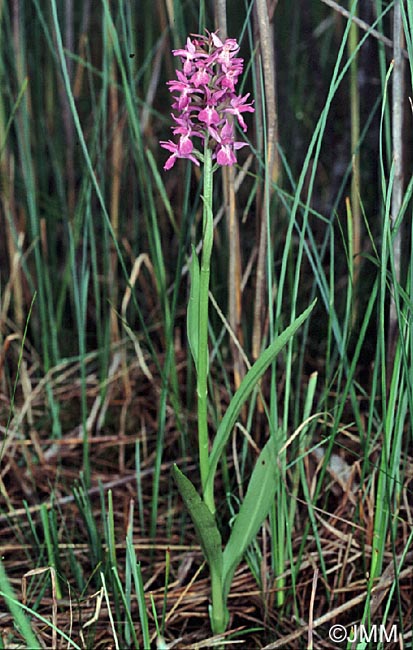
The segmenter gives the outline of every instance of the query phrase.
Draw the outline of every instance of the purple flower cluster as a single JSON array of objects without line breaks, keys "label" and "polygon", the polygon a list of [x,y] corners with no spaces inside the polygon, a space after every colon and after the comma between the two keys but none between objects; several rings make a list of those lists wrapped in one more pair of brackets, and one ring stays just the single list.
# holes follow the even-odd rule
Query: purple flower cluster
[{"label": "purple flower cluster", "polygon": [[206,141],[213,150],[213,157],[219,165],[233,165],[236,161],[235,151],[243,147],[247,143],[235,141],[233,119],[234,115],[244,132],[248,129],[241,113],[255,111],[251,103],[247,103],[249,93],[243,96],[237,95],[234,88],[243,69],[243,59],[236,56],[239,51],[239,47],[235,39],[226,39],[223,43],[215,32],[206,36],[195,35],[192,41],[188,36],[186,45],[184,49],[173,50],[173,54],[180,57],[183,65],[183,71],[177,71],[177,80],[168,81],[169,90],[175,94],[172,106],[179,114],[172,116],[176,125],[172,128],[173,134],[179,136],[177,144],[172,140],[160,142],[161,146],[171,153],[163,169],[168,170],[172,168],[177,158],[186,158],[198,165],[203,156],[194,145],[194,138],[198,137],[204,146]]}]

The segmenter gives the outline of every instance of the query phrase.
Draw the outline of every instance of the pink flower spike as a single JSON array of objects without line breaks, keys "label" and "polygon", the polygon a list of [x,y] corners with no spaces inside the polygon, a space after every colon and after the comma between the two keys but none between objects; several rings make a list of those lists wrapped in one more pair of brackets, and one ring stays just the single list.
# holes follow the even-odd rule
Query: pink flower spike
[{"label": "pink flower spike", "polygon": [[172,131],[178,142],[162,141],[160,145],[171,153],[165,164],[165,169],[171,169],[177,158],[186,158],[198,165],[203,158],[197,138],[204,142],[209,142],[213,157],[219,165],[232,165],[236,163],[236,150],[248,145],[244,142],[235,142],[233,119],[228,116],[235,116],[241,128],[246,132],[247,126],[243,117],[243,112],[254,112],[253,102],[248,102],[249,94],[238,96],[235,89],[239,76],[243,69],[243,59],[238,57],[239,47],[236,39],[227,39],[223,42],[216,33],[207,33],[206,36],[193,34],[187,38],[185,47],[173,51],[174,56],[180,57],[183,69],[177,72],[177,78],[167,84],[173,96],[172,110],[176,111],[172,115],[175,123],[172,127]]}]

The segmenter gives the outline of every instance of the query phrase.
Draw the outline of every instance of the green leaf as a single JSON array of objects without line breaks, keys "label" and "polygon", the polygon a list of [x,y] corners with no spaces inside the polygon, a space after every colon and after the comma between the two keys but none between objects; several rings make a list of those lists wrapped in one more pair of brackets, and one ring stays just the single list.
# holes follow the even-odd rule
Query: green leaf
[{"label": "green leaf", "polygon": [[202,499],[189,479],[188,479],[175,464],[172,471],[180,493],[194,525],[205,558],[215,575],[221,578],[223,557],[221,536],[216,524],[214,516]]},{"label": "green leaf", "polygon": [[192,246],[192,260],[189,268],[190,272],[190,294],[187,312],[187,334],[190,348],[196,370],[198,367],[198,352],[199,330],[199,298],[200,276],[199,264],[197,254],[194,246]]},{"label": "green leaf", "polygon": [[223,554],[223,589],[224,599],[227,598],[235,571],[242,559],[246,550],[256,535],[260,527],[268,514],[274,499],[277,485],[278,471],[275,439],[271,438],[262,449],[252,473],[245,498],[238,513],[227,544]]},{"label": "green leaf", "polygon": [[[17,599],[7,576],[0,556],[0,596],[5,599],[7,607],[8,607],[11,613],[14,624],[20,631],[26,643],[26,647],[36,649],[40,649],[42,646],[36,637],[35,633],[33,632],[29,617],[32,613],[28,607],[20,603]],[[24,613],[27,612],[28,616]]]},{"label": "green leaf", "polygon": [[215,436],[210,456],[210,467],[205,486],[206,498],[210,501],[213,494],[213,484],[218,463],[230,435],[242,408],[255,386],[276,356],[288,342],[310,314],[315,305],[316,301],[315,299],[312,304],[287,328],[274,341],[261,355],[247,373],[233,397],[221,421]]}]

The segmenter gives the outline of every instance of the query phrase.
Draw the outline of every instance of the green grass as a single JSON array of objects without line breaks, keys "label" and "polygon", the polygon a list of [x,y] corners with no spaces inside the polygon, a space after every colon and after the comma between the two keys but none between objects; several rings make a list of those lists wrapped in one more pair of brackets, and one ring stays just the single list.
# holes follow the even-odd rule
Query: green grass
[{"label": "green grass", "polygon": [[[61,3],[32,1],[1,4],[0,88],[0,417],[1,445],[0,504],[0,647],[51,647],[53,636],[68,647],[147,647],[180,639],[185,645],[210,639],[207,575],[198,543],[171,476],[174,461],[200,490],[196,437],[196,378],[186,334],[190,245],[201,241],[202,177],[183,161],[166,174],[159,140],[170,137],[170,95],[164,82],[173,77],[177,60],[169,50],[183,46],[189,33],[215,28],[210,3],[173,2]],[[239,38],[245,63],[243,90],[255,98],[256,113],[249,117],[249,148],[240,152],[234,188],[243,279],[227,278],[237,251],[224,210],[225,179],[214,175],[215,236],[211,268],[211,291],[219,309],[209,309],[210,373],[208,415],[210,432],[218,431],[237,385],[234,336],[249,362],[240,364],[245,375],[257,352],[266,349],[316,297],[314,312],[265,373],[231,425],[217,469],[215,503],[224,545],[229,539],[259,453],[271,436],[278,450],[276,498],[267,521],[246,553],[228,596],[230,641],[240,639],[251,647],[307,647],[309,610],[312,601],[314,647],[326,647],[329,624],[397,624],[408,648],[411,621],[407,574],[412,565],[411,481],[413,389],[412,262],[411,109],[408,101],[413,75],[412,4],[401,5],[405,41],[405,177],[397,214],[392,213],[399,180],[393,162],[393,50],[320,2],[296,10],[278,2],[268,24],[276,45],[275,60],[253,16],[266,4],[226,0],[228,35]],[[363,4],[352,3],[350,10],[389,38],[393,3],[375,3],[377,19],[363,15]],[[272,141],[266,135],[276,119],[279,137],[276,166],[271,169]],[[241,319],[234,325],[229,307],[231,291],[241,299]],[[314,599],[310,600],[314,570],[320,571]],[[272,87],[266,61],[275,67],[276,90]],[[402,241],[400,277],[397,237]],[[27,582],[27,599],[22,599],[22,579]],[[264,277],[257,289],[257,270]]]}]

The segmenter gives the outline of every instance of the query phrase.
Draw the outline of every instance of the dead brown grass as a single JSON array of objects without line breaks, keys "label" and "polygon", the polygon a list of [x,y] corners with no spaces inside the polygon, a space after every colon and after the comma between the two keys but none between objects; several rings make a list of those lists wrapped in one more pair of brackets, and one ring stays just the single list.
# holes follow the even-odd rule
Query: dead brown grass
[{"label": "dead brown grass", "polygon": [[[9,578],[18,596],[82,647],[105,648],[115,647],[108,606],[102,591],[96,587],[96,568],[91,559],[87,530],[72,491],[78,479],[82,461],[82,432],[80,424],[80,386],[75,365],[49,373],[55,398],[59,401],[66,429],[60,441],[51,438],[47,422],[45,380],[36,383],[32,378],[30,391],[20,391],[3,445],[0,528],[2,557]],[[169,648],[205,648],[224,641],[211,638],[208,617],[209,582],[201,551],[188,520],[183,518],[181,502],[173,492],[170,469],[179,447],[173,411],[168,412],[156,539],[149,539],[139,524],[134,451],[135,441],[139,439],[142,451],[140,476],[145,518],[149,517],[154,463],[159,379],[155,368],[149,365],[150,377],[137,362],[128,362],[129,397],[126,402],[124,366],[114,363],[105,401],[101,401],[98,381],[91,361],[88,376],[88,396],[91,416],[87,424],[92,462],[92,484],[88,491],[94,517],[100,528],[102,515],[101,495],[111,490],[115,507],[116,547],[119,571],[124,567],[126,531],[133,505],[133,538],[137,559],[142,565],[150,629],[154,643],[156,634],[151,599],[160,618],[165,594],[166,556],[171,557],[165,621],[165,640]],[[228,648],[306,648],[311,640],[314,648],[336,648],[328,639],[328,628],[335,623],[349,625],[360,621],[367,595],[366,572],[370,562],[374,501],[360,482],[359,467],[353,463],[352,471],[343,473],[332,467],[324,496],[315,512],[326,573],[322,574],[315,537],[309,534],[298,568],[285,570],[287,589],[286,607],[281,611],[276,606],[274,575],[270,565],[269,530],[264,526],[259,542],[262,554],[260,587],[245,561],[237,571],[229,599],[230,619]],[[413,553],[408,553],[398,579],[400,596],[391,598],[387,625],[400,624],[398,612],[403,611],[404,643],[393,647],[408,647],[411,637],[413,569]],[[394,560],[389,544],[384,570],[374,589],[371,610],[372,621],[380,621],[395,579]],[[56,573],[62,593],[58,598],[42,535],[41,508],[54,512],[59,536],[56,551]],[[404,533],[396,542],[394,553],[400,559],[412,522],[410,487],[412,476],[408,471],[399,516]],[[293,549],[298,554],[308,516],[306,503],[298,497]],[[33,625],[47,648],[69,646],[48,627],[33,619]],[[306,465],[308,484],[312,491],[323,460],[309,454]],[[3,644],[16,634],[12,619],[3,605],[0,622]],[[81,565],[88,585],[80,594],[69,559],[69,550]],[[10,408],[10,397],[3,391],[1,408],[4,423]],[[133,602],[134,619],[139,634],[138,603]],[[191,472],[191,458],[183,459]],[[295,583],[295,608],[291,590]],[[41,543],[36,547],[35,533]]]}]

